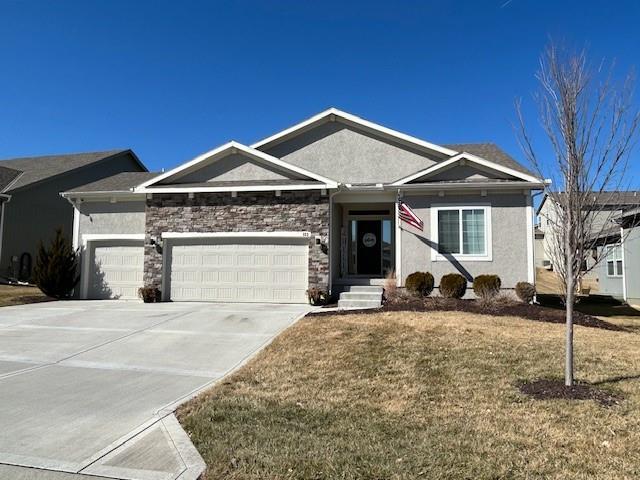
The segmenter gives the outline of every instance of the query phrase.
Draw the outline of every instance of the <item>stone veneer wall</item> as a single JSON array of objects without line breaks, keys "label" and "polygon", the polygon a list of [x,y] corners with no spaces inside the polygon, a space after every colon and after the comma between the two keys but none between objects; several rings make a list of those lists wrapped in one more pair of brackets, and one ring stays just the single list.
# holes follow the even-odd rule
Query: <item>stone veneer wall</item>
[{"label": "stone veneer wall", "polygon": [[329,197],[317,191],[300,191],[282,192],[280,197],[276,197],[274,192],[238,192],[237,197],[233,198],[230,193],[196,193],[193,199],[189,199],[187,194],[154,194],[146,203],[144,278],[145,284],[162,288],[162,255],[150,242],[150,237],[161,238],[162,232],[229,232],[308,231],[312,234],[309,243],[309,286],[328,289],[329,267],[328,254],[321,251],[321,245],[316,245],[314,236],[319,235],[326,239],[329,233]]}]

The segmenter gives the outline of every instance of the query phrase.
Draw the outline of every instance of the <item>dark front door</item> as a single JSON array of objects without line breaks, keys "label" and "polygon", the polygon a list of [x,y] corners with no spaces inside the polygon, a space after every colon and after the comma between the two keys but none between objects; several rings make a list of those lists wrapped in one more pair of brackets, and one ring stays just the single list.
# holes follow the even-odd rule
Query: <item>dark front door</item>
[{"label": "dark front door", "polygon": [[357,223],[357,273],[360,275],[382,275],[381,259],[382,251],[381,241],[382,225],[381,220],[359,220]]}]

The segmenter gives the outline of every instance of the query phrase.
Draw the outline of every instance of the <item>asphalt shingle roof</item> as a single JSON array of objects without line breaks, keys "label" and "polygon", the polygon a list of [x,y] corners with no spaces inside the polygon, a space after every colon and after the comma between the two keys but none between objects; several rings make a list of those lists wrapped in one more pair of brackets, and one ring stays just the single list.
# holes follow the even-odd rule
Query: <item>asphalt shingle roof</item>
[{"label": "asphalt shingle roof", "polygon": [[40,181],[105,159],[128,150],[113,150],[109,151],[81,153],[19,158],[0,160],[0,167],[8,167],[8,168],[21,171],[22,173],[15,183],[12,184],[7,192],[9,192]]},{"label": "asphalt shingle roof", "polygon": [[22,174],[22,172],[18,170],[6,167],[0,166],[0,192],[4,191],[16,178]]},{"label": "asphalt shingle roof", "polygon": [[159,175],[159,172],[121,172],[119,173],[82,186],[77,187],[65,193],[79,193],[102,192],[124,192],[129,191],[133,188]]},{"label": "asphalt shingle roof", "polygon": [[444,147],[461,152],[465,152],[484,158],[484,159],[512,169],[535,177],[537,175],[533,173],[521,164],[495,144],[493,143],[467,143],[465,144],[453,144],[443,145]]}]

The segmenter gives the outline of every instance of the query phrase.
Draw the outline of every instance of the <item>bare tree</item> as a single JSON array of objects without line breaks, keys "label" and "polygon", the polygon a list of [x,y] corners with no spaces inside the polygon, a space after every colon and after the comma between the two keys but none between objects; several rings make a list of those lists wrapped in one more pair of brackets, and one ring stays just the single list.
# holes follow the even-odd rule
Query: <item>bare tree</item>
[{"label": "bare tree", "polygon": [[537,76],[541,89],[533,96],[539,111],[539,121],[551,146],[552,156],[544,158],[533,145],[532,137],[526,127],[520,101],[516,102],[519,140],[525,155],[541,177],[551,179],[545,192],[553,206],[547,222],[553,239],[549,254],[562,284],[566,315],[565,386],[574,385],[573,346],[573,314],[577,288],[585,274],[605,258],[608,252],[598,246],[621,234],[612,219],[628,200],[622,194],[631,184],[625,176],[631,151],[635,142],[640,116],[632,102],[633,80],[631,74],[619,85],[612,80],[612,68],[593,67],[587,60],[585,52],[571,53],[558,48],[551,43],[542,55]]}]

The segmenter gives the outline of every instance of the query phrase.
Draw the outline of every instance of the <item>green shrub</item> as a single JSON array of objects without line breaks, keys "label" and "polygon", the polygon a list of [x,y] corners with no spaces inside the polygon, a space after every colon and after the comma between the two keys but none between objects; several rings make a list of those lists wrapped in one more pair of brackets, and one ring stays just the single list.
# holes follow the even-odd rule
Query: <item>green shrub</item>
[{"label": "green shrub", "polygon": [[144,303],[155,303],[161,301],[161,292],[158,288],[151,286],[148,286],[139,288],[138,293],[139,297],[143,300]]},{"label": "green shrub", "polygon": [[429,296],[433,290],[434,286],[434,278],[432,274],[428,272],[414,272],[407,277],[405,284],[406,289],[412,294],[420,296]]},{"label": "green shrub", "polygon": [[523,302],[528,304],[532,303],[536,294],[535,286],[530,283],[526,282],[518,282],[515,287],[515,292],[519,299]]},{"label": "green shrub", "polygon": [[65,299],[70,297],[74,288],[79,280],[79,275],[76,274],[78,263],[78,254],[73,248],[70,241],[64,235],[60,227],[55,231],[55,236],[47,249],[41,241],[39,246],[34,273],[34,279],[36,284],[45,295],[58,299]]},{"label": "green shrub", "polygon": [[446,298],[454,298],[459,299],[463,297],[466,292],[467,286],[467,281],[465,277],[459,274],[454,273],[445,275],[441,279],[439,289],[442,296]]},{"label": "green shrub", "polygon": [[495,275],[479,275],[474,278],[473,285],[473,289],[475,294],[478,298],[486,300],[495,297],[499,293],[501,285],[501,280],[499,276]]}]

